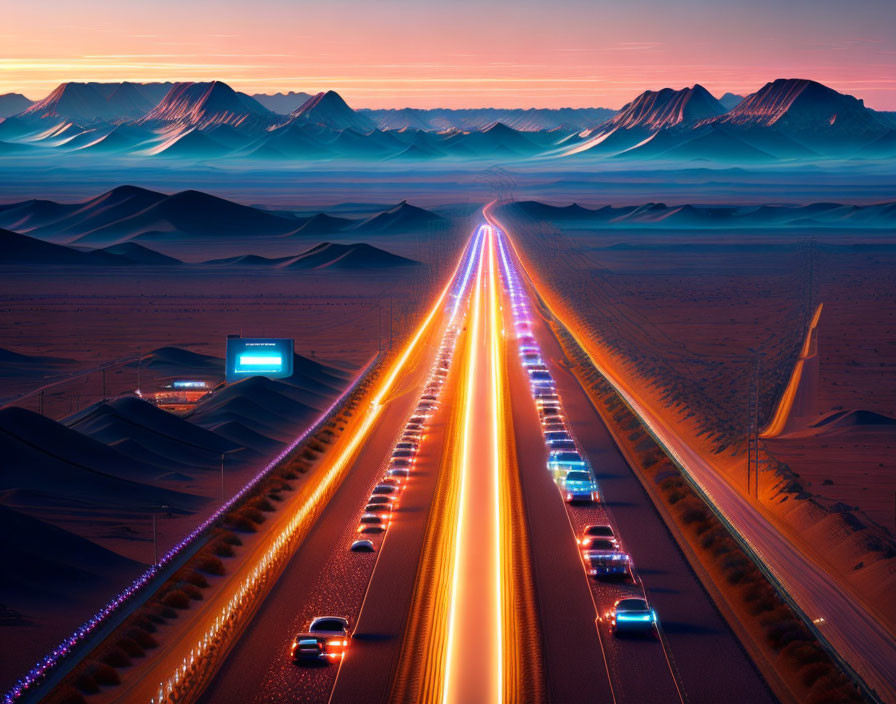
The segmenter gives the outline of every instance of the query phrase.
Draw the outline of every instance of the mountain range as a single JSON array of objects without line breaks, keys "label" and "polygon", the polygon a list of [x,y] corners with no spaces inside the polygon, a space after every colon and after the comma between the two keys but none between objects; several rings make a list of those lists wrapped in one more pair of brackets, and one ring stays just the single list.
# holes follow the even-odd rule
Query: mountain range
[{"label": "mountain range", "polygon": [[663,229],[709,229],[792,228],[893,229],[896,225],[896,201],[865,205],[830,203],[816,203],[805,205],[722,206],[710,205],[667,205],[663,203],[650,203],[634,206],[606,206],[594,209],[583,207],[577,204],[558,206],[535,201],[519,201],[499,206],[499,213],[514,219],[546,221],[584,229],[650,228]]},{"label": "mountain range", "polygon": [[13,93],[0,97],[0,114],[25,105],[20,112],[0,119],[0,159],[76,154],[101,159],[147,157],[195,161],[234,160],[240,163],[344,160],[412,162],[484,160],[490,162],[602,159],[737,164],[820,161],[827,159],[892,159],[896,154],[896,122],[891,115],[868,109],[861,100],[807,79],[776,79],[745,98],[728,93],[717,99],[701,86],[645,91],[616,113],[601,108],[504,110],[490,108],[467,110],[353,110],[335,91],[248,96],[219,81],[203,83],[64,83],[37,103],[27,105]]},{"label": "mountain range", "polygon": [[94,258],[97,247],[105,248],[102,257],[108,260],[108,256],[133,256],[135,252],[121,249],[123,243],[150,242],[197,242],[226,239],[236,242],[269,239],[287,239],[306,242],[309,238],[333,237],[341,239],[405,233],[444,227],[449,221],[437,214],[402,201],[393,207],[359,218],[334,217],[323,213],[299,216],[247,206],[194,190],[181,191],[170,195],[134,186],[124,185],[78,203],[62,203],[45,200],[31,200],[0,205],[0,228],[8,229],[9,246],[5,256],[14,256],[13,234],[28,235],[39,243],[66,244],[94,249]]}]

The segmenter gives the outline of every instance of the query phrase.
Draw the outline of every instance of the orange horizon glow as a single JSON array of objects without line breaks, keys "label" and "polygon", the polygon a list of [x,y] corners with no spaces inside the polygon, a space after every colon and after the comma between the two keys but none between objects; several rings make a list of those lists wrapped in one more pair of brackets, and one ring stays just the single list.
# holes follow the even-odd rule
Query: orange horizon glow
[{"label": "orange horizon glow", "polygon": [[233,0],[195,0],[191,3],[87,0],[76,5],[58,0],[43,0],[6,7],[0,34],[0,93],[21,92],[33,100],[43,98],[59,83],[69,81],[224,81],[243,93],[336,90],[355,108],[446,107],[620,107],[644,90],[700,84],[718,96],[728,91],[747,95],[775,78],[810,78],[865,100],[869,108],[896,109],[896,41],[889,30],[896,22],[896,10],[883,0],[864,0],[850,4],[793,2],[782,8],[764,0],[749,4],[686,0],[673,4],[650,0],[623,4],[592,0],[557,0],[553,3],[457,0],[453,3],[337,0],[323,6],[279,0],[256,0],[251,10]]}]

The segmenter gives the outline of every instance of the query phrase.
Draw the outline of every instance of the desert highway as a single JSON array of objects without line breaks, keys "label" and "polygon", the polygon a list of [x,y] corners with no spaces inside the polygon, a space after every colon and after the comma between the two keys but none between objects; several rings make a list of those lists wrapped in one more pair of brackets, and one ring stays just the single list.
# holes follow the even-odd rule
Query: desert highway
[{"label": "desert highway", "polygon": [[[506,237],[496,226],[482,225],[469,238],[434,322],[418,331],[418,339],[343,480],[248,625],[242,629],[200,697],[205,702],[551,701],[556,702],[772,702],[774,697],[696,577],[572,373]],[[561,428],[599,489],[596,501],[565,502],[563,468],[549,470],[548,428]],[[293,658],[290,646],[316,616],[342,616],[349,624],[344,654],[309,659]],[[590,575],[579,541],[585,525],[609,526],[632,565],[623,575]],[[612,613],[617,600],[645,597],[658,618],[655,625],[646,615],[638,633],[614,632]],[[377,496],[389,497],[389,518],[376,508]],[[350,550],[357,539],[370,540],[369,551]]]}]

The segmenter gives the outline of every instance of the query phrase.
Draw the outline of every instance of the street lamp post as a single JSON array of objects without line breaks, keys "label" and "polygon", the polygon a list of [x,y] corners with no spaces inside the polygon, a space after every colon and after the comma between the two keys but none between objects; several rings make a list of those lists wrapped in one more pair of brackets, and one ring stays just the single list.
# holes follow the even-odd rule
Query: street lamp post
[{"label": "street lamp post", "polygon": [[241,447],[226,451],[221,453],[220,478],[220,491],[222,504],[224,502],[225,498],[224,473],[225,455],[234,453],[247,449],[244,447]]}]

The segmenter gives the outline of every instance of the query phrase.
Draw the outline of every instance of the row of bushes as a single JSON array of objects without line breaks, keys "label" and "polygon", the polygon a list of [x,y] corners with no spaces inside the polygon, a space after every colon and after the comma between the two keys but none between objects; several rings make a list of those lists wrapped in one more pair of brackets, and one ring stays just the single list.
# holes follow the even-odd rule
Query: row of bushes
[{"label": "row of bushes", "polygon": [[738,601],[763,635],[765,649],[784,680],[800,694],[799,699],[809,704],[849,704],[863,700],[853,682],[840,670],[797,614],[791,609],[756,565],[701,498],[683,478],[679,470],[569,335],[559,330],[561,341],[578,365],[576,371],[599,407],[603,406],[607,411],[601,415],[613,425],[617,436],[625,443],[651,481],[646,484],[658,487],[660,496],[681,528],[686,533],[696,552],[723,577],[724,583],[718,585],[728,598]]}]

